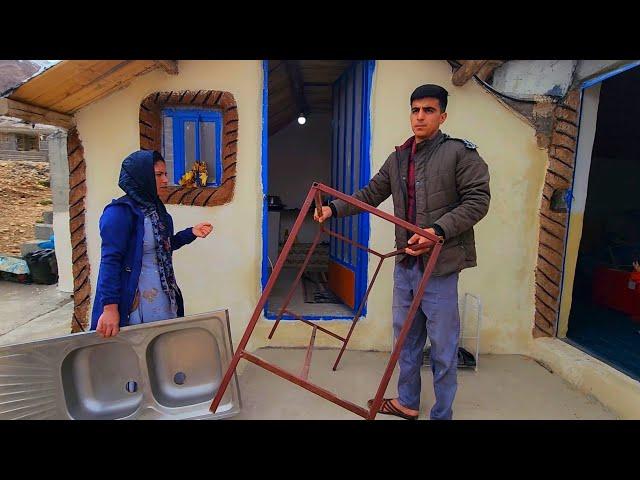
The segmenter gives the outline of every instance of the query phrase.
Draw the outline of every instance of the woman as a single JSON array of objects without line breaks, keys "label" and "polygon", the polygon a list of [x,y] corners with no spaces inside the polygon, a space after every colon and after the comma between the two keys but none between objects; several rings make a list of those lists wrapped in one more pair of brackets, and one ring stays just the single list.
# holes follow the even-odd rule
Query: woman
[{"label": "woman", "polygon": [[118,185],[126,194],[105,207],[99,223],[102,241],[100,266],[92,315],[91,330],[96,330],[105,338],[117,335],[121,326],[157,321],[184,316],[183,298],[176,283],[172,262],[172,252],[200,237],[205,238],[212,230],[212,224],[204,222],[173,235],[173,222],[159,196],[160,189],[165,188],[168,183],[164,159],[158,152],[141,150],[131,154],[123,161]]}]

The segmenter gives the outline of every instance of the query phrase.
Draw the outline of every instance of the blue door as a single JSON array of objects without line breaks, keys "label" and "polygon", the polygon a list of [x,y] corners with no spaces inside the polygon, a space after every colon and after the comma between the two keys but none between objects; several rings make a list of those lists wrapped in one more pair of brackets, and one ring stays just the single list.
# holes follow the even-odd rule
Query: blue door
[{"label": "blue door", "polygon": [[[346,71],[333,83],[332,151],[331,186],[337,190],[350,195],[367,184],[370,178],[370,120],[369,107],[374,61],[361,61],[356,63]],[[367,281],[367,253],[344,241],[331,237],[330,244],[329,287],[351,308],[357,308],[366,291]],[[339,219],[331,218],[330,229],[367,247],[369,242],[369,214],[363,214]]]}]

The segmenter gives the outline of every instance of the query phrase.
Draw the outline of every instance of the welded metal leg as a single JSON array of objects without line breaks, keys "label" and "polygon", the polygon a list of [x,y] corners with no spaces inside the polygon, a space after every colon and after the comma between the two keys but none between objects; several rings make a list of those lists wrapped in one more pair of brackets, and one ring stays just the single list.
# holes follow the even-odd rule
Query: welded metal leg
[{"label": "welded metal leg", "polygon": [[374,274],[366,292],[366,293],[361,302],[358,310],[352,322],[352,324],[341,349],[337,358],[333,366],[333,371],[336,371],[337,367],[346,348],[348,342],[355,328],[355,326],[359,319],[364,306],[374,283],[381,268],[384,258],[381,258]]},{"label": "welded metal leg", "polygon": [[368,419],[374,419],[382,403],[385,392],[396,365],[406,337],[412,325],[415,315],[420,304],[429,278],[435,266],[435,262],[439,254],[442,245],[437,243],[434,247],[417,290],[414,294],[414,298],[411,305],[403,326],[394,346],[392,354],[370,409]]},{"label": "welded metal leg", "polygon": [[259,319],[265,304],[278,278],[295,239],[303,223],[306,214],[313,200],[315,188],[311,188],[303,204],[299,215],[295,222],[290,236],[285,244],[282,252],[278,258],[271,275],[255,309],[243,336],[239,344],[228,368],[220,384],[210,407],[210,411],[215,413],[236,368],[251,335]]},{"label": "welded metal leg", "polygon": [[317,327],[314,326],[312,332],[310,342],[308,346],[302,371],[301,372],[300,377],[306,380],[308,377],[311,360],[312,356],[313,348],[315,341]]}]

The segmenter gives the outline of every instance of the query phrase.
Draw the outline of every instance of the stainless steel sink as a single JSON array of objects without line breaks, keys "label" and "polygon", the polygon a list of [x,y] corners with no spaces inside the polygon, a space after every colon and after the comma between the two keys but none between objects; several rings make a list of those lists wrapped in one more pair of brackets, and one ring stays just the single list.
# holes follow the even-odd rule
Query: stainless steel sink
[{"label": "stainless steel sink", "polygon": [[212,419],[226,418],[240,412],[240,393],[235,375],[216,414],[211,414],[208,409],[233,354],[227,311],[218,311],[183,318],[126,327],[115,337],[105,340],[94,332],[79,333],[51,339],[0,347],[0,419],[189,419],[193,418]]},{"label": "stainless steel sink", "polygon": [[220,350],[215,336],[201,328],[190,328],[160,334],[153,339],[147,348],[147,362],[149,366],[149,375],[152,392],[159,403],[167,407],[178,407],[212,400],[220,383],[226,367],[223,369]]},{"label": "stainless steel sink", "polygon": [[141,375],[137,354],[131,346],[116,341],[79,348],[71,351],[62,362],[61,373],[66,405],[71,417],[77,419],[110,419],[127,417],[135,412],[142,403],[144,394],[135,386],[140,383]]}]

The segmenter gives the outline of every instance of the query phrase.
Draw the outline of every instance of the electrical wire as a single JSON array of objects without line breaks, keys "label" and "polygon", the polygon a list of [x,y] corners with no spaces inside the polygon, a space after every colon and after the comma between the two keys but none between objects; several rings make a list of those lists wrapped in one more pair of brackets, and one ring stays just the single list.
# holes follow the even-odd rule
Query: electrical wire
[{"label": "electrical wire", "polygon": [[[473,75],[474,79],[479,83],[486,89],[495,94],[499,96],[515,102],[522,103],[534,104],[539,103],[534,100],[524,99],[512,97],[497,90],[476,75]],[[461,67],[462,65],[460,63],[450,60],[446,61],[453,67]],[[558,104],[560,100],[553,97],[550,97],[554,99],[550,103]]]}]

